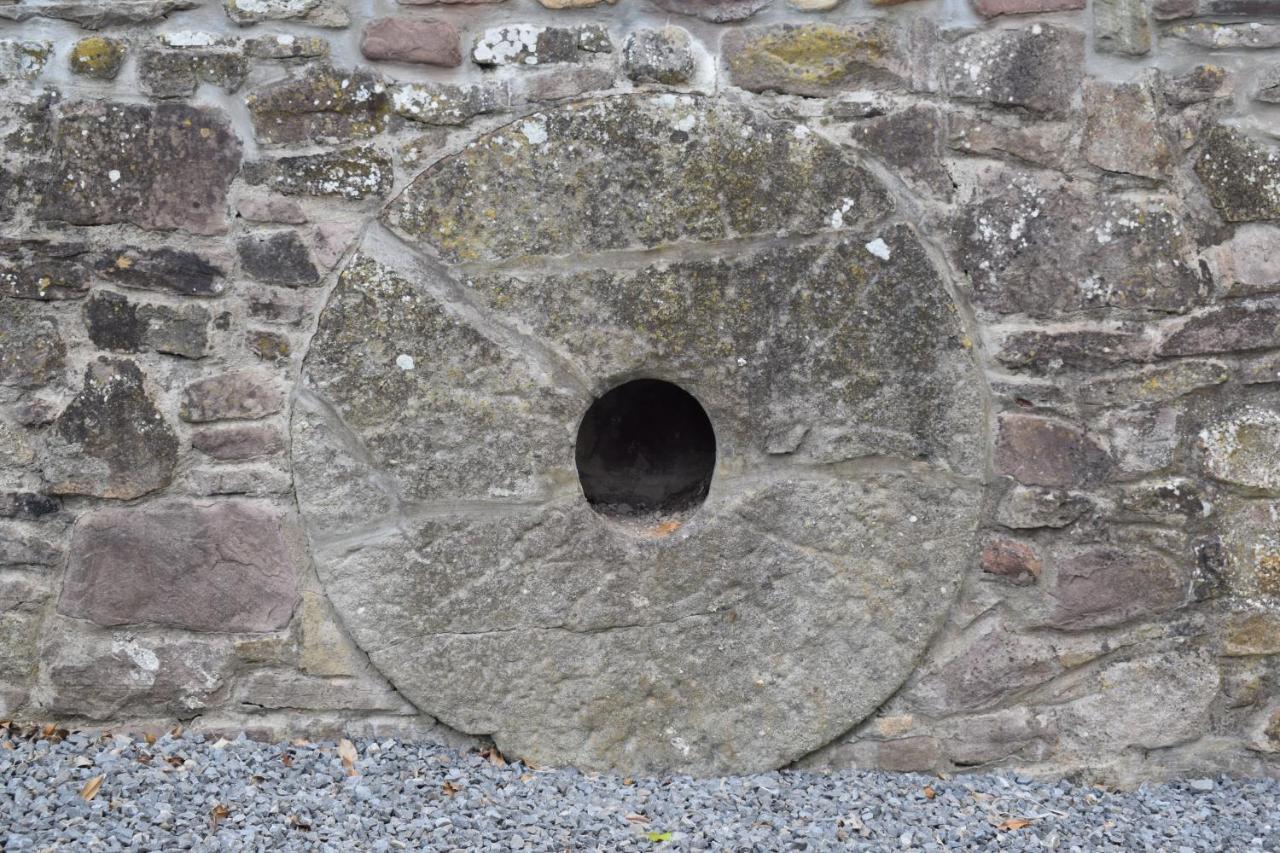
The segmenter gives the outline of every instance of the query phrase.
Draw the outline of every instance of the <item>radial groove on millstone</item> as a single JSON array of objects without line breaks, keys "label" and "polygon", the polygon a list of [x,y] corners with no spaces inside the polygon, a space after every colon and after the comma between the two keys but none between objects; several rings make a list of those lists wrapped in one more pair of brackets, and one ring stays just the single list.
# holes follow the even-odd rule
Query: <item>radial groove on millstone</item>
[{"label": "radial groove on millstone", "polygon": [[[305,392],[327,402],[355,437],[338,435],[307,406],[296,409],[292,429],[300,507],[314,536],[335,544],[315,551],[318,570],[336,610],[375,664],[418,708],[466,732],[492,734],[505,752],[538,762],[627,771],[742,772],[782,766],[848,730],[888,698],[915,666],[955,596],[972,544],[978,505],[980,399],[959,319],[933,266],[909,226],[883,223],[893,213],[883,189],[845,153],[802,127],[712,100],[631,95],[557,109],[495,131],[423,173],[388,210],[387,221],[408,243],[455,266],[425,264],[411,275],[384,238],[367,239],[345,269],[325,309],[304,368]],[[594,396],[637,376],[667,380],[693,394],[715,427],[716,468],[706,501],[689,520],[638,533],[592,511],[578,485],[573,440]],[[620,268],[591,266],[600,251],[717,241],[746,235],[768,238],[724,252],[670,252]],[[456,265],[540,254],[567,258],[570,263],[466,274]],[[589,387],[550,376],[542,366],[550,352],[589,378]]]}]

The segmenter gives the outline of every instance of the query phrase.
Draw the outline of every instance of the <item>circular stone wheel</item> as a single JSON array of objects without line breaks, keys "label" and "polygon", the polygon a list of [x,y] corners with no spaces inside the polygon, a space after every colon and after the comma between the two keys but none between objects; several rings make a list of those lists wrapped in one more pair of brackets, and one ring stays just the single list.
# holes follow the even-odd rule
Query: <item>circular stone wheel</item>
[{"label": "circular stone wheel", "polygon": [[[576,104],[525,117],[485,135],[423,172],[373,223],[329,299],[308,353],[291,424],[297,488],[321,580],[348,630],[384,675],[417,707],[461,731],[492,736],[503,752],[535,762],[628,772],[735,773],[781,767],[840,736],[884,702],[910,674],[945,615],[971,553],[978,505],[982,416],[975,375],[957,312],[927,253],[880,183],[851,155],[807,127],[722,101],[667,95],[628,95]],[[605,508],[585,498],[574,456],[583,416],[605,392],[636,379],[659,380],[693,396],[714,430],[714,468],[700,505]]]}]

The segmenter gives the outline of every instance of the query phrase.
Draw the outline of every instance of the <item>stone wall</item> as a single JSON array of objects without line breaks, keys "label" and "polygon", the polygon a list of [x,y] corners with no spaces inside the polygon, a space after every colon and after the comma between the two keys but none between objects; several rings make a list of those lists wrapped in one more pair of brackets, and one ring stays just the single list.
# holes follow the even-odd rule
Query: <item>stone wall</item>
[{"label": "stone wall", "polygon": [[[364,0],[65,0],[0,6],[0,716],[81,724],[186,725],[269,735],[376,731],[462,741],[478,736],[535,761],[640,771],[728,772],[798,764],[924,770],[1006,767],[1123,782],[1183,773],[1280,770],[1280,38],[1280,4],[1271,0],[619,0]],[[593,397],[637,375],[674,381],[698,397],[716,429],[718,461],[707,502],[690,518],[627,529],[585,505],[573,468],[574,430]]]}]

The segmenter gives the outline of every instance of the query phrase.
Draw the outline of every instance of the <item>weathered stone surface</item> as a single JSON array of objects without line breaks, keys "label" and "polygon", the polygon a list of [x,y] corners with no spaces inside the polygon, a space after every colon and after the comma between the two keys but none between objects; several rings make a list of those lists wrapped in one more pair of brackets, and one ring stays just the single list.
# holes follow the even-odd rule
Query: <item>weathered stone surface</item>
[{"label": "weathered stone surface", "polygon": [[0,537],[0,568],[42,569],[59,565],[65,557],[65,550],[46,536],[15,524],[6,524],[0,528],[3,533]]},{"label": "weathered stone surface", "polygon": [[106,631],[78,619],[56,616],[46,620],[40,650],[47,687],[41,691],[38,708],[42,714],[78,716],[107,720],[128,716],[186,718],[217,703],[225,693],[233,661],[229,639],[212,636],[189,638],[169,636],[142,636],[120,630]]},{"label": "weathered stone surface", "polygon": [[1149,53],[1153,43],[1153,27],[1151,21],[1151,0],[1094,0],[1092,5],[1095,43],[1099,51],[1130,56],[1139,56]]},{"label": "weathered stone surface", "polygon": [[415,710],[382,680],[368,674],[362,679],[345,678],[336,680],[300,674],[295,671],[259,669],[238,680],[235,701],[254,709],[298,709],[344,711],[373,711],[412,714]]},{"label": "weathered stone surface", "polygon": [[86,368],[83,388],[57,418],[44,473],[50,494],[76,494],[130,500],[169,484],[177,461],[178,443],[176,435],[143,386],[143,374],[134,362],[101,357]]},{"label": "weathered stone surface", "polygon": [[1081,80],[1084,60],[1084,37],[1080,31],[1049,25],[1038,24],[1027,28],[980,31],[961,38],[946,48],[942,70],[946,90],[952,97],[963,100],[986,102],[1001,106],[1016,106],[1042,113],[1065,113]]},{"label": "weathered stone surface", "polygon": [[66,576],[58,606],[59,612],[106,626],[148,624],[216,632],[263,632],[285,627],[297,600],[296,582],[298,557],[288,529],[289,520],[281,510],[245,501],[203,503],[171,502],[140,507],[98,510],[79,519],[73,534]]},{"label": "weathered stone surface", "polygon": [[981,555],[981,564],[983,572],[1008,581],[1017,585],[1034,584],[1042,572],[1043,564],[1031,545],[1007,538],[996,538],[988,541],[983,547]]},{"label": "weathered stone surface", "polygon": [[1083,496],[1060,490],[1050,490],[1016,485],[1007,492],[996,508],[996,522],[1011,529],[1058,528],[1066,527],[1081,518],[1090,508],[1090,502]]},{"label": "weathered stone surface", "polygon": [[1096,371],[1144,360],[1149,346],[1144,337],[1136,332],[1082,328],[1078,329],[1049,329],[1013,332],[1002,338],[995,354],[997,359],[1007,367],[1051,375],[1064,371]]},{"label": "weathered stone surface", "polygon": [[247,333],[245,339],[247,348],[261,361],[274,362],[280,362],[287,361],[292,351],[292,347],[288,337],[278,332],[259,330],[252,330]]},{"label": "weathered stone surface", "polygon": [[1160,125],[1154,94],[1150,86],[1141,83],[1115,84],[1086,80],[1083,89],[1083,99],[1086,118],[1081,152],[1089,162],[1104,170],[1132,174],[1154,179],[1167,178],[1174,163],[1174,153]]},{"label": "weathered stone surface", "polygon": [[1215,65],[1200,65],[1183,75],[1163,78],[1163,90],[1166,101],[1175,106],[1184,106],[1200,103],[1229,95],[1231,77],[1225,68]]},{"label": "weathered stone surface", "polygon": [[1253,22],[1234,24],[1200,23],[1170,28],[1169,35],[1189,42],[1194,45],[1207,48],[1228,50],[1237,49],[1265,49],[1280,46],[1280,25]]},{"label": "weathered stone surface", "polygon": [[1123,519],[1173,526],[1184,525],[1188,520],[1206,518],[1213,510],[1203,485],[1183,478],[1172,478],[1164,482],[1146,483],[1124,487],[1120,495],[1120,508],[1116,516]]},{"label": "weathered stone surface", "polygon": [[760,10],[770,5],[771,0],[653,0],[658,7],[677,14],[692,16],[716,23],[742,20],[751,16]]},{"label": "weathered stone surface", "polygon": [[513,101],[524,101],[532,103],[543,103],[579,98],[587,94],[612,88],[616,81],[616,73],[613,65],[576,65],[565,68],[526,72],[512,82]]},{"label": "weathered stone surface", "polygon": [[53,52],[53,45],[48,42],[0,40],[0,82],[31,81],[40,75]]},{"label": "weathered stone surface", "polygon": [[87,300],[84,306],[85,320],[90,339],[96,347],[120,352],[139,352],[142,348],[146,324],[138,320],[137,306],[122,295],[105,291],[96,293]]},{"label": "weathered stone surface", "polygon": [[351,19],[343,0],[223,0],[224,9],[229,19],[238,24],[245,25],[267,21],[300,21],[313,26],[339,28],[348,26]]},{"label": "weathered stone surface", "polygon": [[1074,133],[1074,126],[1066,122],[1039,122],[1024,126],[1019,123],[1002,123],[988,116],[979,119],[953,114],[949,118],[950,148],[968,153],[993,156],[1005,159],[1012,158],[1029,164],[1061,169],[1070,147],[1069,143]]},{"label": "weathered stone surface", "polygon": [[638,30],[629,35],[623,50],[623,60],[625,72],[628,78],[636,82],[676,85],[688,82],[693,75],[695,68],[692,37],[685,29],[669,26],[659,30]]},{"label": "weathered stone surface", "polygon": [[914,106],[883,116],[872,117],[860,122],[852,129],[851,136],[856,143],[891,168],[911,187],[924,195],[950,199],[954,190],[954,183],[942,160],[944,145],[944,117],[938,109],[927,106]]},{"label": "weathered stone surface", "polygon": [[1023,313],[1036,317],[1064,316],[1091,307],[1142,308],[1159,311],[1185,311],[1200,301],[1202,287],[1194,242],[1173,202],[1154,198],[1142,204],[1113,197],[1096,198],[1064,184],[1047,186],[1001,172],[990,177],[990,186],[1002,188],[965,207],[955,225],[961,263],[971,279],[979,306],[1001,313]]},{"label": "weathered stone surface", "polygon": [[1156,349],[1161,356],[1178,356],[1268,349],[1280,346],[1280,305],[1265,303],[1236,303],[1213,307],[1192,316],[1168,330]]},{"label": "weathered stone surface", "polygon": [[304,224],[309,221],[307,214],[297,202],[292,200],[273,196],[268,197],[248,196],[237,200],[236,205],[237,213],[241,218],[251,222],[258,222],[288,224]]},{"label": "weathered stone surface", "polygon": [[906,88],[911,82],[911,30],[885,20],[845,25],[827,24],[779,25],[763,28],[731,30],[722,38],[722,48],[731,84],[755,92],[773,91],[804,95],[827,95],[846,90],[868,88]]},{"label": "weathered stone surface", "polygon": [[390,157],[372,147],[365,146],[318,154],[259,161],[246,164],[244,172],[245,181],[251,185],[264,185],[284,195],[303,195],[340,198],[353,201],[372,196],[382,196],[390,191],[394,178],[393,165]]},{"label": "weathered stone surface", "polygon": [[363,70],[346,71],[321,65],[310,68],[304,76],[275,83],[253,91],[245,98],[254,126],[255,138],[265,144],[289,144],[305,142],[343,142],[375,135],[385,129],[389,106],[385,84],[379,76]]},{"label": "weathered stone surface", "polygon": [[1042,639],[1017,635],[998,622],[983,630],[958,654],[947,661],[927,677],[922,685],[913,692],[912,699],[927,710],[940,711],[985,709],[1018,692],[1050,680],[1065,670],[1052,647]]},{"label": "weathered stone surface", "polygon": [[[1221,576],[1218,580],[1226,592],[1256,607],[1266,607],[1271,613],[1280,597],[1280,530],[1276,527],[1280,515],[1280,503],[1270,500],[1232,498],[1221,502]],[[1271,465],[1271,474],[1275,475],[1275,463],[1269,458],[1265,464]]]},{"label": "weathered stone surface", "polygon": [[239,47],[221,46],[171,48],[163,45],[145,48],[139,53],[137,73],[142,92],[154,98],[179,98],[192,96],[201,82],[218,86],[228,93],[235,92],[242,84],[248,72],[248,60]]},{"label": "weathered stone surface", "polygon": [[1200,389],[1222,384],[1230,378],[1231,372],[1225,364],[1216,361],[1198,360],[1184,360],[1169,364],[1159,365],[1128,372],[1086,380],[1078,389],[1078,399],[1088,405],[1127,405],[1168,401]]},{"label": "weathered stone surface", "polygon": [[1249,296],[1261,294],[1280,293],[1280,228],[1270,225],[1246,224],[1237,227],[1230,239],[1206,252],[1216,282],[1225,294],[1231,296]]},{"label": "weathered stone surface", "polygon": [[274,455],[284,449],[283,441],[279,430],[275,427],[262,425],[243,425],[218,428],[201,429],[193,433],[191,441],[194,448],[211,457],[223,461],[240,461]]},{"label": "weathered stone surface", "polygon": [[1075,630],[1115,625],[1137,618],[1150,618],[1183,604],[1188,595],[1188,581],[1173,564],[1156,553],[1129,548],[1099,547],[1057,560],[1050,591],[1054,606],[1048,622],[1054,627]]},{"label": "weathered stone surface", "polygon": [[1235,657],[1280,654],[1280,619],[1274,613],[1234,613],[1225,627],[1222,650],[1222,655]]},{"label": "weathered stone surface", "polygon": [[368,670],[370,665],[364,655],[340,629],[336,615],[322,593],[318,591],[308,590],[302,592],[299,619],[301,630],[299,649],[299,663],[303,672],[315,676],[354,676]]},{"label": "weathered stone surface", "polygon": [[1280,492],[1280,454],[1275,449],[1280,446],[1280,413],[1267,409],[1248,407],[1216,421],[1200,434],[1206,472],[1219,480],[1238,485],[1273,492]]},{"label": "weathered stone surface", "polygon": [[141,321],[147,325],[143,340],[146,346],[158,352],[194,359],[203,357],[207,354],[209,345],[208,328],[211,317],[208,311],[201,306],[189,306],[173,307],[165,305],[143,305],[139,307],[138,315]]},{"label": "weathered stone surface", "polygon": [[447,21],[400,18],[383,18],[366,25],[362,33],[360,44],[361,53],[368,59],[423,64],[446,67],[455,67],[461,64],[462,58],[459,33],[455,27]]},{"label": "weathered stone surface", "polygon": [[[774,765],[805,753],[865,716],[902,682],[971,556],[978,464],[971,439],[980,420],[968,351],[942,284],[910,228],[876,221],[893,213],[885,194],[855,162],[816,135],[748,110],[690,98],[630,96],[534,115],[492,133],[431,168],[392,206],[389,223],[446,262],[479,261],[464,276],[403,257],[396,241],[373,232],[339,279],[312,343],[293,421],[295,473],[323,584],[356,642],[411,702],[464,731],[490,731],[507,754],[619,769],[674,768],[711,772]],[[595,393],[642,366],[646,374],[671,377],[697,394],[716,426],[719,478],[703,508],[674,534],[627,532],[589,508],[575,480],[573,429]],[[744,237],[728,251],[711,244],[689,259],[616,263],[609,249],[719,240]],[[903,460],[885,470],[837,477],[783,474],[865,456]],[[484,270],[483,261],[569,255],[573,264]],[[617,191],[643,174],[648,195],[642,212]],[[741,178],[769,176],[771,205],[758,204],[763,188]],[[777,235],[814,235],[810,241],[776,246]],[[556,198],[554,218],[537,214],[547,198]],[[458,288],[465,288],[468,311],[456,312]],[[490,157],[505,179],[488,180]],[[588,303],[594,322],[575,322]],[[496,607],[515,594],[521,608]],[[806,664],[786,665],[803,647]]]},{"label": "weathered stone surface", "polygon": [[1260,76],[1256,88],[1253,94],[1253,99],[1265,103],[1275,104],[1280,103],[1280,64],[1269,66]]},{"label": "weathered stone surface", "polygon": [[[391,204],[383,220],[419,244],[451,260],[473,260],[592,251],[780,232],[809,233],[852,227],[889,208],[887,197],[864,170],[841,167],[842,156],[834,146],[812,133],[795,133],[756,114],[718,102],[678,95],[670,105],[657,95],[652,98],[612,98],[531,115],[432,167]],[[468,203],[461,191],[478,175],[497,168],[507,179],[488,190],[490,202],[484,207]],[[626,187],[645,176],[648,205],[635,206]],[[557,198],[556,216],[538,215],[547,198]],[[770,204],[760,204],[764,192],[770,196]]]},{"label": "weathered stone surface", "polygon": [[1022,484],[1056,487],[1070,487],[1097,483],[1105,479],[1111,466],[1106,451],[1082,429],[1072,424],[1040,416],[1005,413],[999,417],[995,453],[996,473],[1012,476]]},{"label": "weathered stone surface", "polygon": [[240,239],[237,244],[242,271],[255,280],[270,284],[291,287],[315,285],[319,283],[319,273],[311,259],[309,250],[294,230],[252,233]]},{"label": "weathered stone surface", "polygon": [[1080,10],[1085,7],[1084,0],[972,0],[972,6],[977,13],[985,17],[994,17],[1007,14],[1030,14]]},{"label": "weathered stone surface", "polygon": [[202,379],[187,386],[183,394],[180,416],[185,422],[200,423],[221,420],[255,420],[280,411],[283,406],[283,394],[265,377],[247,370]]},{"label": "weathered stone surface", "polygon": [[52,243],[42,240],[0,240],[0,286],[6,294],[17,298],[50,301],[83,298],[89,287],[89,279],[87,246],[82,243]]},{"label": "weathered stone surface", "polygon": [[107,280],[124,287],[173,293],[185,296],[207,297],[218,296],[224,291],[223,271],[198,253],[169,248],[148,249],[125,246],[118,250],[104,255],[96,265],[96,272]]},{"label": "weathered stone surface", "polygon": [[9,6],[0,6],[0,18],[18,21],[24,21],[37,16],[73,22],[86,29],[94,30],[156,21],[165,18],[173,12],[195,8],[199,0],[113,0],[109,3],[90,0],[87,2],[56,2],[44,4],[25,4]]},{"label": "weathered stone surface", "polygon": [[69,57],[70,67],[74,73],[102,80],[114,80],[123,64],[126,52],[125,42],[117,39],[100,36],[92,36],[77,41],[73,47]]},{"label": "weathered stone surface", "polygon": [[1210,708],[1218,693],[1220,674],[1210,655],[1203,651],[1190,650],[1183,652],[1165,652],[1111,664],[1102,670],[1087,695],[1068,704],[1060,715],[1059,730],[1064,741],[1074,748],[1089,750],[1092,754],[1109,755],[1124,748],[1159,749],[1197,738],[1207,731]]},{"label": "weathered stone surface", "polygon": [[37,212],[41,218],[81,225],[128,223],[152,230],[179,229],[198,234],[215,234],[225,231],[226,192],[240,165],[241,143],[220,111],[177,104],[153,106],[90,101],[63,106],[54,145],[58,169],[46,186]]},{"label": "weathered stone surface", "polygon": [[292,496],[293,481],[288,471],[272,465],[247,465],[243,466],[215,466],[208,468],[199,468],[192,471],[188,479],[188,492],[198,496],[272,497]]},{"label": "weathered stone surface", "polygon": [[581,53],[609,52],[612,48],[606,31],[593,27],[564,28],[560,27],[546,27],[529,24],[514,24],[487,29],[477,39],[471,51],[472,61],[479,65],[488,67],[513,65],[523,67],[582,61]]},{"label": "weathered stone surface", "polygon": [[395,86],[391,91],[392,108],[397,115],[425,124],[451,126],[464,124],[476,116],[500,111],[510,107],[512,101],[510,88],[505,84],[462,87],[450,84],[426,84],[402,83]]},{"label": "weathered stone surface", "polygon": [[1280,150],[1253,141],[1238,130],[1215,125],[1205,134],[1195,168],[1198,176],[1209,192],[1211,201],[1225,219],[1234,222],[1271,219],[1280,219]]},{"label": "weathered stone surface", "polygon": [[278,34],[249,39],[244,42],[244,50],[250,57],[269,59],[298,59],[327,58],[330,53],[329,41],[319,36],[299,36],[291,34]]},{"label": "weathered stone surface", "polygon": [[[8,492],[0,495],[0,517],[27,520],[38,519],[58,512],[61,508],[61,503],[57,498],[41,494],[29,492]],[[15,448],[11,442],[9,449],[11,453]]]},{"label": "weathered stone surface", "polygon": [[23,303],[15,300],[2,300],[0,304],[0,386],[10,386],[22,388],[39,388],[61,378],[65,365],[66,347],[55,321]]}]

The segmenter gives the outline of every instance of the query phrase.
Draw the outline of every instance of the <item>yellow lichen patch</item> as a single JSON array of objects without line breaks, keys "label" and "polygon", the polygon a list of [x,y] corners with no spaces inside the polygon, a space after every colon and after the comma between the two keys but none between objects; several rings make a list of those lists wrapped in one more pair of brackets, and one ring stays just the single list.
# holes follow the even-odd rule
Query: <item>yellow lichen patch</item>
[{"label": "yellow lichen patch", "polygon": [[741,50],[730,56],[730,70],[736,73],[780,75],[796,83],[830,87],[840,83],[857,67],[881,67],[892,50],[879,29],[816,24],[783,28],[760,35],[747,42]]},{"label": "yellow lichen patch", "polygon": [[1280,597],[1280,552],[1266,551],[1258,554],[1255,566],[1255,574],[1258,591],[1264,595],[1274,597]]}]

